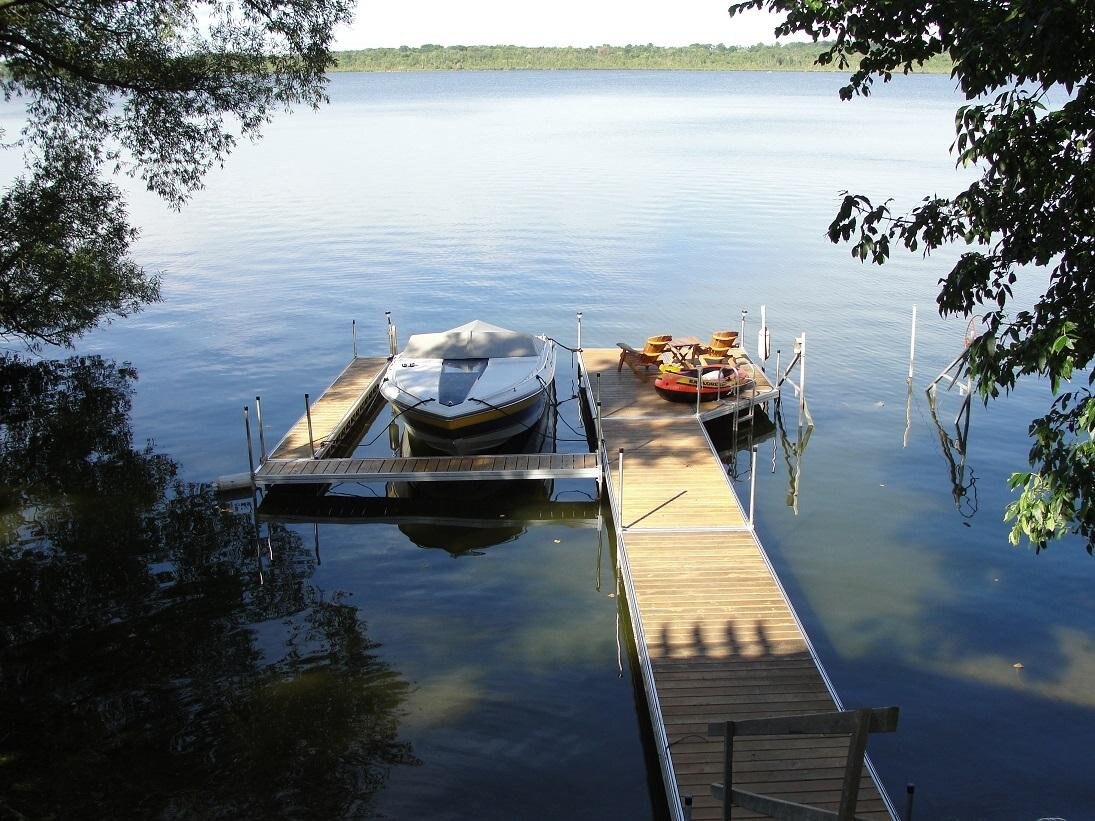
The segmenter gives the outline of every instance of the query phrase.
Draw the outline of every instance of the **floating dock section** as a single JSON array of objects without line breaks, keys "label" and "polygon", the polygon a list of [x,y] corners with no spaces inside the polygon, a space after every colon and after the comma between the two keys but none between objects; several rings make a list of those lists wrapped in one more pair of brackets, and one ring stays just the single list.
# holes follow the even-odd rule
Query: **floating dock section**
[{"label": "floating dock section", "polygon": [[[692,819],[721,819],[722,803],[711,797],[711,783],[722,781],[723,741],[707,737],[709,723],[830,711],[843,708],[763,550],[701,421],[774,400],[776,389],[761,377],[754,392],[734,398],[735,406],[707,407],[665,401],[631,370],[618,371],[617,349],[586,349],[579,354],[583,388],[594,415],[607,490],[617,527],[618,552],[649,710],[672,815],[683,820],[685,797],[692,797]],[[840,804],[848,736],[789,736],[736,741],[734,759],[734,787],[836,812]],[[861,779],[857,818],[893,819],[894,811],[868,762]],[[733,818],[768,817],[734,807]]]},{"label": "floating dock section", "polygon": [[436,457],[345,458],[356,443],[354,437],[384,403],[379,390],[387,369],[389,359],[356,356],[279,442],[268,456],[263,452],[252,477],[257,486],[334,484],[339,482],[434,481],[493,481],[555,479],[601,479],[599,458],[593,453],[558,453]]}]

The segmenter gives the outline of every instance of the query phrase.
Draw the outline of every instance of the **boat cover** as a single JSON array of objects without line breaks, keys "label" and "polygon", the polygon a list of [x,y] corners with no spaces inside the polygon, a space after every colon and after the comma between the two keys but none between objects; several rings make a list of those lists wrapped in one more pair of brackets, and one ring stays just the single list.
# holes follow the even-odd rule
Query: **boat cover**
[{"label": "boat cover", "polygon": [[532,335],[517,332],[476,320],[444,332],[412,335],[408,340],[403,356],[410,359],[486,359],[539,356],[545,342]]}]

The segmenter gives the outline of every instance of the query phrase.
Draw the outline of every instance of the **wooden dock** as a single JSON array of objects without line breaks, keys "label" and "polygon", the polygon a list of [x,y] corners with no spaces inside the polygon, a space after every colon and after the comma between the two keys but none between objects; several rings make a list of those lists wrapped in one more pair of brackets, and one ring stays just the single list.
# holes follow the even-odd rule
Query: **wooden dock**
[{"label": "wooden dock", "polygon": [[377,390],[387,368],[388,360],[382,357],[355,357],[316,401],[311,405],[311,440],[307,415],[302,415],[273,449],[268,461],[278,462],[288,460],[313,458],[313,445],[316,456],[321,458],[333,450],[340,441],[340,437],[350,429],[379,397]]},{"label": "wooden dock", "polygon": [[[695,405],[667,402],[629,368],[617,373],[618,349],[584,349],[579,360],[588,401],[595,408],[600,403],[599,439],[617,531],[619,557],[654,734],[671,811],[680,820],[683,798],[693,796],[693,819],[721,819],[721,803],[711,797],[711,784],[722,780],[723,741],[705,737],[710,723],[843,709],[755,534],[699,419],[720,415],[707,410],[697,419]],[[848,736],[790,736],[737,741],[733,775],[734,787],[835,811],[839,807]],[[861,777],[857,818],[888,819],[895,815],[869,764]],[[737,407],[761,403],[775,396],[773,385],[758,382],[757,390]],[[734,808],[734,818],[765,818],[755,812]],[[623,448],[623,474],[621,479],[619,452]]]},{"label": "wooden dock", "polygon": [[267,460],[255,474],[256,483],[262,485],[301,484],[329,484],[339,482],[434,481],[472,481],[558,479],[598,479],[602,474],[597,454],[552,454],[388,458]]},{"label": "wooden dock", "polygon": [[362,458],[339,458],[351,452],[354,444],[351,435],[383,403],[379,389],[388,365],[387,358],[355,357],[310,408],[311,439],[307,413],[297,421],[253,473],[254,484],[264,487],[291,484],[319,485],[343,482],[372,482],[405,481],[425,482],[534,480],[545,479],[600,479],[602,475],[598,456],[591,453],[566,454],[559,453],[465,456]]},{"label": "wooden dock", "polygon": [[[597,453],[349,459],[361,430],[382,403],[378,389],[387,367],[386,358],[355,358],[311,408],[311,441],[306,416],[300,419],[251,475],[257,485],[308,484],[585,478],[603,480],[616,524],[620,573],[625,589],[651,722],[673,821],[684,820],[683,799],[692,798],[694,820],[722,818],[722,803],[712,797],[711,784],[722,780],[723,741],[706,735],[718,723],[829,712],[843,708],[729,480],[703,422],[747,411],[778,398],[780,388],[759,371],[754,385],[720,401],[700,404],[667,402],[653,390],[654,372],[644,379],[628,368],[618,371],[618,349],[586,349],[578,354],[582,391],[593,418]],[[836,812],[845,782],[859,785],[858,818],[889,819],[897,817],[868,760],[863,770],[845,769],[848,735],[788,735],[736,739],[733,760],[733,789]],[[417,514],[403,502],[352,513],[397,521]],[[757,812],[734,807],[734,818],[767,818]],[[330,510],[325,515],[345,516],[346,510]],[[743,359],[744,350],[731,349],[731,355]],[[444,510],[427,512],[447,520]]]}]

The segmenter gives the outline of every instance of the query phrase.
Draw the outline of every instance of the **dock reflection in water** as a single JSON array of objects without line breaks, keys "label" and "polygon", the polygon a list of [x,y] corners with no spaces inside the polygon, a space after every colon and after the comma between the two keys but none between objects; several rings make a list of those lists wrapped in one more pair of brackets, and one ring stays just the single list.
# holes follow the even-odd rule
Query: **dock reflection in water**
[{"label": "dock reflection in water", "polygon": [[[603,525],[592,479],[473,482],[399,481],[273,488],[261,504],[259,521],[304,530],[316,543],[323,577],[354,600],[383,645],[385,657],[415,683],[402,712],[400,731],[423,766],[393,768],[377,811],[392,818],[523,818],[602,817],[663,818],[664,798],[637,680],[627,654],[629,630],[617,591],[615,553]],[[588,448],[564,364],[557,388],[563,397],[524,439],[504,445],[505,453],[577,452]],[[434,456],[410,440],[386,407],[362,432],[354,456]]]},{"label": "dock reflection in water", "polygon": [[3,639],[0,643],[0,793],[2,814],[14,817],[286,815],[325,817],[368,814],[393,765],[417,763],[409,744],[399,738],[400,714],[410,686],[380,655],[356,609],[341,593],[328,593],[314,584],[315,560],[295,532],[270,525],[261,540],[248,504],[224,505],[206,487],[177,482],[178,465],[166,455],[134,446],[129,417],[136,371],[94,356],[33,363],[5,356],[0,362],[0,602]]}]

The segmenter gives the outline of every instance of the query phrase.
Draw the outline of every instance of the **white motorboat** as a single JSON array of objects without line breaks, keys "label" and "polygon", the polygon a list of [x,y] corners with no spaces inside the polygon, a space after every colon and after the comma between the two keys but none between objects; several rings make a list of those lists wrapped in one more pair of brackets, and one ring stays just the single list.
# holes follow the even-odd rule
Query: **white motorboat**
[{"label": "white motorboat", "polygon": [[431,447],[450,454],[471,454],[487,451],[536,426],[547,405],[555,368],[555,343],[545,337],[516,332],[477,320],[441,333],[411,335],[405,349],[394,357],[379,391],[394,406],[413,436]]}]

